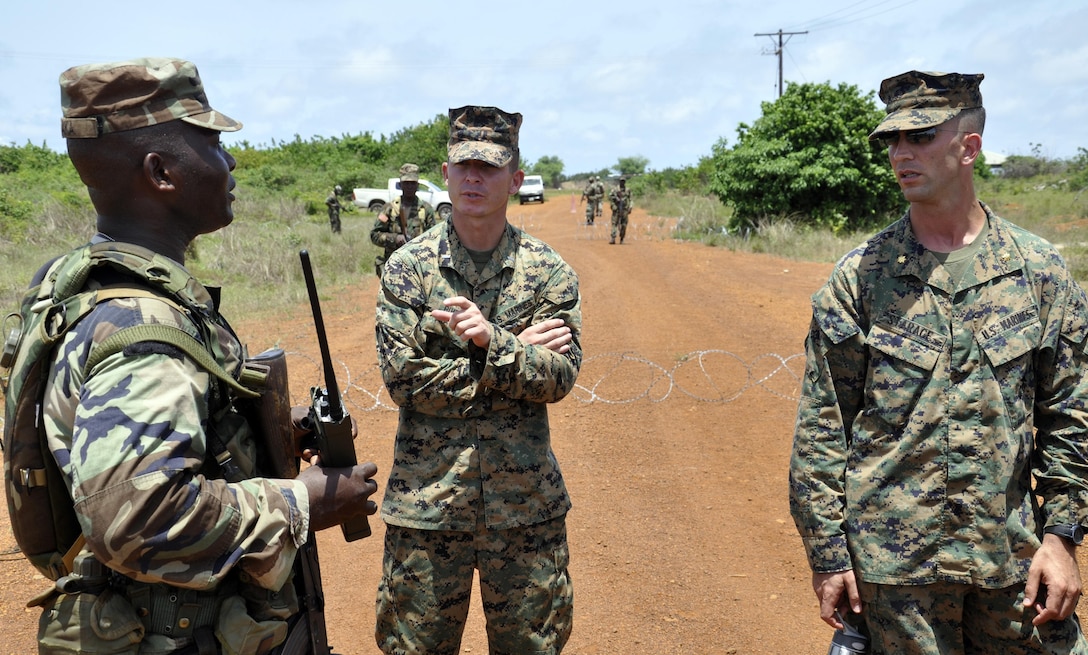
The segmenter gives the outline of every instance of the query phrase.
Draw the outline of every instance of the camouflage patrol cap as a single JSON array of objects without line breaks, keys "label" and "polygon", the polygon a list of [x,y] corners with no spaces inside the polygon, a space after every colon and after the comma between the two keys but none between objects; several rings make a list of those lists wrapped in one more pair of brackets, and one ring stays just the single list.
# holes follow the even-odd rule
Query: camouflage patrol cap
[{"label": "camouflage patrol cap", "polygon": [[199,127],[220,131],[236,131],[243,125],[210,107],[195,65],[187,61],[168,58],[141,58],[122,62],[83,65],[70,68],[59,76],[63,113],[61,127],[64,138],[96,138],[109,133],[136,129],[179,119]]},{"label": "camouflage patrol cap", "polygon": [[984,74],[967,74],[911,71],[884,80],[880,87],[879,96],[886,104],[887,115],[869,136],[871,140],[896,131],[923,129],[943,123],[955,117],[964,109],[983,107],[979,85],[984,78]]},{"label": "camouflage patrol cap", "polygon": [[410,163],[406,163],[399,168],[400,181],[405,182],[419,181],[419,168],[417,165]]},{"label": "camouflage patrol cap", "polygon": [[497,167],[502,167],[509,163],[518,151],[518,134],[522,119],[522,115],[518,113],[509,113],[495,107],[467,106],[449,110],[450,132],[448,143],[448,161],[453,164],[468,160],[476,160],[483,161]]}]

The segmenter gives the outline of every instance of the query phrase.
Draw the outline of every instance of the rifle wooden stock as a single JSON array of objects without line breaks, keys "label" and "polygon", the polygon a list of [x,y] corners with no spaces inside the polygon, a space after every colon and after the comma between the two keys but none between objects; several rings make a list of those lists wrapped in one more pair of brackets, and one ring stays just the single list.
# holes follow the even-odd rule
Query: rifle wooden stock
[{"label": "rifle wooden stock", "polygon": [[[245,366],[256,379],[264,376],[262,393],[259,399],[241,401],[240,408],[255,427],[265,447],[261,449],[262,462],[276,477],[290,479],[296,478],[300,470],[300,462],[291,417],[291,405],[285,352],[277,348],[267,350],[246,361]],[[294,582],[304,614],[291,629],[282,650],[283,655],[330,655],[324,613],[324,599],[315,534],[311,532],[306,543],[298,550],[299,568]]]},{"label": "rifle wooden stock", "polygon": [[300,463],[291,420],[291,405],[285,352],[275,347],[246,360],[246,367],[252,370],[263,372],[265,376],[264,386],[259,399],[241,402],[242,409],[256,429],[258,439],[265,444],[260,454],[271,475],[290,480],[298,476]]}]

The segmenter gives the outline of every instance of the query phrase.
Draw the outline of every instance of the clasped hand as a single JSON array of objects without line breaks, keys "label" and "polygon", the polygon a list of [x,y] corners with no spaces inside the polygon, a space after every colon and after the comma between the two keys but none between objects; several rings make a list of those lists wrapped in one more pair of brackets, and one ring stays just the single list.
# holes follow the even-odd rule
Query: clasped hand
[{"label": "clasped hand", "polygon": [[[464,297],[458,296],[444,300],[445,310],[431,310],[431,316],[440,321],[447,324],[454,333],[461,338],[485,349],[489,346],[492,333],[492,326],[476,304]],[[573,338],[572,332],[562,319],[547,319],[536,324],[530,325],[518,334],[518,339],[524,344],[541,346],[560,354],[569,352]]]}]

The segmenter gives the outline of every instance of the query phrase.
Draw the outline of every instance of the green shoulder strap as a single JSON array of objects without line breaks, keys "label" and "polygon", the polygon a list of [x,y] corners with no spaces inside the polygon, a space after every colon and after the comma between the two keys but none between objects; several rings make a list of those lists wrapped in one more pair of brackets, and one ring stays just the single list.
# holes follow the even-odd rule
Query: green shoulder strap
[{"label": "green shoulder strap", "polygon": [[88,372],[108,357],[135,343],[150,341],[165,343],[175,346],[184,352],[208,372],[223,381],[243,398],[258,398],[260,394],[245,387],[236,380],[212,357],[204,346],[184,330],[167,324],[142,324],[121,329],[100,342],[94,345],[85,365],[84,372]]},{"label": "green shoulder strap", "polygon": [[[84,374],[88,373],[96,366],[108,357],[121,351],[127,346],[144,341],[155,341],[173,345],[182,350],[209,373],[222,380],[243,398],[258,398],[260,394],[242,385],[212,357],[207,348],[188,333],[178,327],[166,324],[141,324],[119,330],[102,341],[93,345],[84,368]],[[163,302],[185,314],[184,309],[173,300],[159,293],[137,287],[106,287],[95,292],[94,303],[100,303],[110,299],[127,298],[149,298]]]}]

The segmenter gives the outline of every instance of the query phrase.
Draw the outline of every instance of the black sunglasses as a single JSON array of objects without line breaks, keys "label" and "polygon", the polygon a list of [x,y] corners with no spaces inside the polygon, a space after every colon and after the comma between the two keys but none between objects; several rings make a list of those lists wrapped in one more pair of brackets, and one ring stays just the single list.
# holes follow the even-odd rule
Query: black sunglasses
[{"label": "black sunglasses", "polygon": [[948,131],[959,132],[955,130],[943,130],[936,127],[927,128],[927,129],[907,131],[898,131],[885,134],[876,138],[885,147],[890,148],[898,143],[900,134],[904,136],[907,142],[914,145],[926,144],[930,143],[935,139],[937,132]]}]

